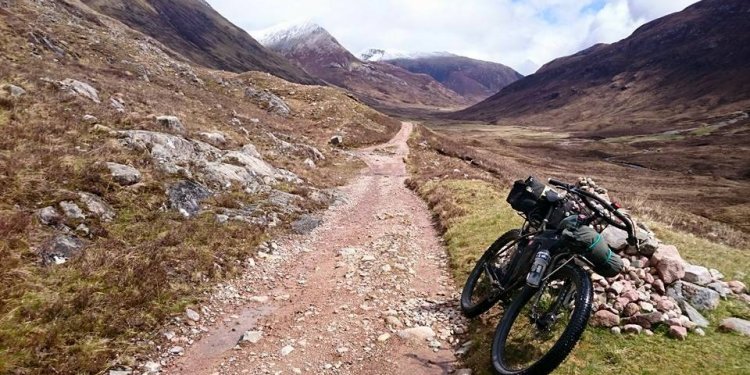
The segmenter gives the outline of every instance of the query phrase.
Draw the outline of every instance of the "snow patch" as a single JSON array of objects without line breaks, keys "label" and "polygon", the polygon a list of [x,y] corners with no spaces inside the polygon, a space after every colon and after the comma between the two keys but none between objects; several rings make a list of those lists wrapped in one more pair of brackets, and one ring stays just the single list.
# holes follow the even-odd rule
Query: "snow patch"
[{"label": "snow patch", "polygon": [[407,52],[399,50],[370,48],[363,51],[359,54],[362,60],[367,61],[374,62],[398,59],[414,59],[434,57],[442,57],[455,56],[457,55],[447,52]]},{"label": "snow patch", "polygon": [[326,32],[321,26],[309,19],[281,23],[268,28],[251,32],[251,35],[263,45],[268,47],[283,44],[289,41],[303,38],[316,33]]}]

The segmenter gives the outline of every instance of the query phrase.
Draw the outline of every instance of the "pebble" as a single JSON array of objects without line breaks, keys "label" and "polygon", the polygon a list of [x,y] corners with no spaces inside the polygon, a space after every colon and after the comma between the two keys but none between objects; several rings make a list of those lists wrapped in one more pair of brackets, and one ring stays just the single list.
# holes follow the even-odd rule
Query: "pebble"
[{"label": "pebble", "polygon": [[641,333],[643,329],[644,328],[639,325],[635,324],[627,324],[623,326],[622,331],[625,333],[639,334]]},{"label": "pebble", "polygon": [[186,315],[188,318],[189,319],[196,322],[200,320],[200,314],[195,311],[189,308],[187,308],[186,311]]},{"label": "pebble", "polygon": [[240,342],[249,342],[253,344],[257,343],[261,340],[262,336],[262,331],[254,330],[249,330],[244,333],[240,339]]},{"label": "pebble", "polygon": [[296,349],[294,347],[290,345],[285,345],[287,346],[282,347],[280,351],[281,356],[286,356],[288,355]]},{"label": "pebble", "polygon": [[408,328],[398,331],[398,335],[402,338],[410,340],[423,341],[431,339],[436,335],[432,328],[424,326],[418,326],[416,327]]},{"label": "pebble", "polygon": [[264,303],[268,302],[269,298],[268,296],[254,296],[249,299],[251,302]]},{"label": "pebble", "polygon": [[669,337],[679,340],[685,340],[687,337],[687,330],[685,327],[677,326],[671,326],[669,329],[668,333]]},{"label": "pebble", "polygon": [[380,342],[385,342],[390,339],[391,335],[392,334],[386,333],[379,335],[377,339]]}]

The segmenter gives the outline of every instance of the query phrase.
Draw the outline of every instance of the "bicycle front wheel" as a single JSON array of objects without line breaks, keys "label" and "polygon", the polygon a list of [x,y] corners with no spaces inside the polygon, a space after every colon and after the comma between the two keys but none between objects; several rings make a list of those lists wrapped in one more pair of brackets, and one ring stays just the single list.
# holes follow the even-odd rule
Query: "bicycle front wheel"
[{"label": "bicycle front wheel", "polygon": [[493,367],[496,373],[505,375],[532,374],[548,374],[563,362],[579,340],[587,324],[592,308],[593,291],[590,276],[578,265],[566,265],[558,271],[540,288],[524,287],[503,316],[496,330],[492,347],[492,357]]}]

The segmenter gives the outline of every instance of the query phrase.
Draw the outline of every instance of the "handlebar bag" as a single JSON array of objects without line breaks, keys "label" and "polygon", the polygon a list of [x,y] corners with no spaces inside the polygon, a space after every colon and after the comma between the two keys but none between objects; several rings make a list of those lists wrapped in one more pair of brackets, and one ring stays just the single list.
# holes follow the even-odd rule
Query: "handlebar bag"
[{"label": "handlebar bag", "polygon": [[621,257],[612,251],[607,244],[602,235],[592,228],[588,226],[583,225],[573,229],[565,229],[563,232],[564,236],[570,240],[570,249],[581,254],[594,265],[594,272],[605,277],[613,277],[623,271],[623,263]]},{"label": "handlebar bag", "polygon": [[549,204],[542,199],[548,187],[531,176],[526,181],[520,180],[515,181],[513,186],[506,200],[514,210],[518,211],[526,215],[529,220],[534,219],[534,213],[542,212],[542,205]]}]

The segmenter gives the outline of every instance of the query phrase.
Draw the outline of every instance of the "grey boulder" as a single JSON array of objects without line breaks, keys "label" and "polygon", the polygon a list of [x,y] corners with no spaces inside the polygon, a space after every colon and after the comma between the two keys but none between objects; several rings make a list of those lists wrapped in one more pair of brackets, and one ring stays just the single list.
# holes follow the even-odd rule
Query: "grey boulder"
[{"label": "grey boulder", "polygon": [[276,168],[261,159],[255,148],[248,144],[239,150],[223,151],[207,143],[195,140],[189,140],[180,136],[156,132],[136,130],[118,132],[123,138],[123,144],[129,148],[149,152],[155,165],[164,172],[171,174],[177,174],[190,178],[195,174],[204,182],[213,188],[224,189],[236,184],[253,193],[258,192],[262,185],[272,185],[280,180],[295,183],[302,182],[299,178],[291,172]]},{"label": "grey boulder", "polygon": [[96,103],[100,103],[101,102],[98,95],[98,91],[89,84],[84,82],[72,79],[66,79],[59,82],[60,86],[62,90],[68,91],[80,96],[87,98]]},{"label": "grey boulder", "polygon": [[103,221],[108,222],[113,220],[116,214],[115,210],[107,203],[101,198],[93,194],[84,192],[79,192],[79,197],[82,203],[86,205],[87,209],[94,217],[98,217]]},{"label": "grey boulder", "polygon": [[130,166],[111,162],[107,162],[106,165],[109,170],[111,175],[115,181],[119,184],[123,186],[129,186],[137,183],[141,181],[142,176],[140,172],[135,168]]},{"label": "grey boulder", "polygon": [[85,244],[80,239],[66,235],[58,235],[43,243],[39,250],[43,264],[62,264],[79,254],[83,249]]},{"label": "grey boulder", "polygon": [[702,266],[689,264],[684,267],[685,273],[683,280],[700,285],[704,286],[710,283],[713,278],[711,274],[707,268]]},{"label": "grey boulder", "polygon": [[690,321],[694,323],[700,327],[705,328],[709,326],[709,322],[702,314],[686,301],[681,301],[681,307],[686,316],[690,319]]},{"label": "grey boulder", "polygon": [[39,210],[38,215],[40,222],[45,225],[57,225],[62,221],[62,217],[56,209],[52,206],[48,206],[43,208]]},{"label": "grey boulder", "polygon": [[185,128],[179,118],[175,116],[160,116],[156,118],[158,124],[167,130],[180,134],[185,133]]},{"label": "grey boulder", "polygon": [[308,234],[312,232],[317,227],[322,224],[323,220],[317,217],[307,214],[305,214],[291,224],[293,231],[299,234]]},{"label": "grey boulder", "polygon": [[59,203],[59,205],[63,212],[65,216],[71,219],[78,220],[82,220],[86,218],[85,214],[84,214],[82,209],[74,202],[70,201],[63,201]]},{"label": "grey boulder", "polygon": [[338,146],[343,144],[343,136],[339,135],[335,135],[330,138],[329,142],[331,145]]},{"label": "grey boulder", "polygon": [[200,135],[206,142],[215,146],[221,146],[225,145],[227,141],[226,138],[227,138],[223,133],[217,132],[201,132]]},{"label": "grey boulder", "polygon": [[746,336],[750,336],[750,321],[738,318],[732,317],[731,318],[727,318],[722,321],[719,328],[723,331],[732,331],[740,334]]},{"label": "grey boulder", "polygon": [[618,251],[624,249],[628,246],[627,239],[628,235],[625,231],[620,229],[613,226],[607,226],[601,233],[604,239],[611,248]]},{"label": "grey boulder", "polygon": [[248,87],[245,92],[245,96],[264,109],[268,111],[284,117],[291,115],[291,109],[283,99],[267,90],[259,90],[252,87]]},{"label": "grey boulder", "polygon": [[19,86],[9,84],[5,86],[4,85],[4,89],[8,92],[8,94],[13,97],[18,97],[22,96],[26,94],[26,90]]},{"label": "grey boulder", "polygon": [[183,180],[167,188],[167,192],[170,208],[177,210],[185,217],[190,217],[195,215],[200,212],[201,207],[200,206],[201,201],[211,196],[212,193],[209,189],[202,185],[193,181],[187,180]]},{"label": "grey boulder", "polygon": [[679,302],[685,301],[694,307],[699,310],[712,310],[718,307],[720,300],[720,294],[714,290],[695,284],[683,281],[678,281],[668,288],[667,295]]}]

